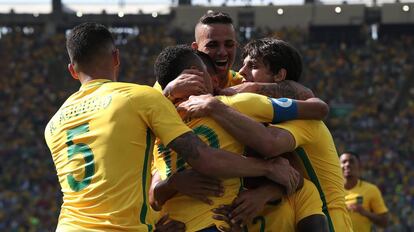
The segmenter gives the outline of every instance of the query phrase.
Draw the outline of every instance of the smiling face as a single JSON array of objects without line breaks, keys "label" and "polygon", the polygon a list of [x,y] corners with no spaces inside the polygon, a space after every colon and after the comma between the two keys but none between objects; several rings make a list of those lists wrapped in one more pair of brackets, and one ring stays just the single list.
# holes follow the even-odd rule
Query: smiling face
[{"label": "smiling face", "polygon": [[195,33],[196,37],[196,41],[192,43],[193,48],[203,52],[209,55],[213,60],[215,64],[220,80],[220,84],[224,83],[225,84],[227,80],[227,76],[228,72],[231,68],[234,62],[237,48],[236,45],[235,32],[234,27],[230,24],[226,24],[216,23],[207,25],[205,24],[198,24]]},{"label": "smiling face", "polygon": [[244,77],[246,81],[251,82],[272,83],[275,81],[274,76],[267,66],[264,64],[262,59],[251,58],[249,54],[243,61],[243,65],[239,71],[240,74]]},{"label": "smiling face", "polygon": [[345,153],[340,156],[340,162],[343,174],[345,178],[350,178],[354,177],[359,178],[359,161],[355,156],[348,153]]}]

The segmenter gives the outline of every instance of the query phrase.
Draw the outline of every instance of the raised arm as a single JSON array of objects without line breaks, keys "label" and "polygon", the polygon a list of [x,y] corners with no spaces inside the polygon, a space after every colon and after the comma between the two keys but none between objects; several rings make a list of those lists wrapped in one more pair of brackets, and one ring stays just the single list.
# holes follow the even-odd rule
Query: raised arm
[{"label": "raised arm", "polygon": [[234,93],[232,94],[249,92],[251,93],[255,93],[275,98],[281,98],[283,97],[300,100],[305,100],[310,98],[315,97],[312,91],[308,88],[302,85],[297,82],[289,80],[287,80],[277,83],[267,83],[251,82],[247,82],[231,87],[222,90],[225,96],[230,94],[228,93]]},{"label": "raised arm", "polygon": [[[188,117],[198,117],[207,116],[211,117],[225,129],[230,134],[243,144],[252,148],[258,152],[264,157],[272,157],[291,151],[295,148],[295,141],[293,136],[287,131],[280,129],[278,136],[272,135],[266,127],[259,123],[244,115],[213,97],[208,95],[202,95],[204,96],[191,97],[189,101],[181,104],[178,109],[183,110],[187,112]],[[306,101],[298,101],[291,104],[297,104],[296,112],[291,112],[295,109],[288,109],[285,107],[279,107],[280,117],[289,118],[287,117],[299,118],[295,115],[301,116],[303,118],[309,118],[324,115],[310,110],[311,105],[318,105],[322,107],[325,103],[315,98],[313,98]],[[283,113],[284,109],[289,113]],[[283,116],[284,114],[288,116]]]},{"label": "raised arm", "polygon": [[204,82],[203,73],[195,69],[186,69],[174,80],[169,83],[163,90],[163,95],[171,100],[183,98],[187,98],[188,96],[193,95],[207,94],[208,92],[206,87],[206,83]]},{"label": "raised arm", "polygon": [[254,158],[246,157],[222,150],[211,148],[201,141],[197,136],[190,132],[188,132],[178,137],[168,144],[168,146],[179,154],[196,170],[204,175],[227,178],[236,177],[245,177],[264,176],[286,187],[288,193],[293,192],[297,187],[300,181],[300,175],[295,169],[290,166],[281,164],[276,160],[270,160],[266,161]]}]

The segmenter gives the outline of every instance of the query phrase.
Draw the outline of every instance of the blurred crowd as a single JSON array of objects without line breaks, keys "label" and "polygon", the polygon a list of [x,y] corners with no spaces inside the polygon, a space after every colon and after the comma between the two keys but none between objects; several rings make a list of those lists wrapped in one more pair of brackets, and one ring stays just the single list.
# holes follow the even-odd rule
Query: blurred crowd
[{"label": "blurred crowd", "polygon": [[[334,45],[330,44],[309,42],[306,32],[298,29],[283,29],[276,32],[268,30],[258,30],[251,37],[273,36],[291,42],[303,55],[305,71],[302,82],[313,90],[316,95],[326,101],[331,106],[331,115],[326,121],[333,134],[339,153],[349,150],[358,152],[361,156],[363,167],[363,177],[379,186],[392,215],[390,226],[384,231],[414,231],[414,144],[410,141],[414,136],[414,83],[413,76],[414,54],[413,37],[405,37],[375,41],[369,38],[362,44],[338,43]],[[64,32],[48,38],[39,33],[25,34],[18,30],[0,37],[0,99],[0,157],[2,161],[0,167],[0,231],[51,231],[55,229],[61,202],[60,190],[51,156],[44,142],[43,132],[47,122],[67,97],[79,88],[79,83],[71,78],[67,70],[68,58],[66,54]],[[192,41],[192,34],[184,33],[177,30],[150,27],[140,31],[139,35],[115,34],[121,53],[120,81],[124,81],[150,85],[154,84],[153,71],[153,64],[157,55],[165,46]]]}]

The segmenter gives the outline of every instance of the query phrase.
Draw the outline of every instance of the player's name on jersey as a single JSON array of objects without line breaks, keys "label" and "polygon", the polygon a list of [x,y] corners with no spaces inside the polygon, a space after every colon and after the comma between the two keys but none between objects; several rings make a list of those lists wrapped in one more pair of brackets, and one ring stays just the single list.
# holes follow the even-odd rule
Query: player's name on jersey
[{"label": "player's name on jersey", "polygon": [[56,125],[56,122],[52,122],[50,129],[52,129],[51,130],[52,135],[55,128],[56,130],[56,126],[60,126],[61,125],[66,121],[72,118],[76,117],[81,116],[87,113],[95,113],[107,108],[111,103],[112,101],[112,97],[111,95],[107,95],[105,96],[101,96],[89,98],[75,103],[68,106],[64,106],[60,111],[60,113],[58,119],[58,125]]}]

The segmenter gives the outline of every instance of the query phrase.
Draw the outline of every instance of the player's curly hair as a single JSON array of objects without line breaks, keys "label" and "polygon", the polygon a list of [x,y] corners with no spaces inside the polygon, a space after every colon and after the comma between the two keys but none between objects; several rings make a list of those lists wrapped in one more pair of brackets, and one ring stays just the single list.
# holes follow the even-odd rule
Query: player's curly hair
[{"label": "player's curly hair", "polygon": [[264,38],[262,39],[254,40],[250,42],[243,48],[242,55],[243,59],[249,56],[255,59],[262,59],[263,63],[269,68],[272,74],[276,75],[280,70],[282,68],[286,69],[287,73],[286,80],[292,80],[298,82],[302,74],[303,69],[302,58],[299,52],[291,45],[285,41],[272,38]]},{"label": "player's curly hair", "polygon": [[112,35],[106,27],[100,24],[95,23],[91,22],[87,22],[76,26],[72,29],[67,38],[66,46],[69,56],[71,63],[76,64],[82,68],[92,64],[95,60],[100,58],[103,55],[111,51],[115,48],[115,44]]},{"label": "player's curly hair", "polygon": [[172,81],[179,76],[182,71],[189,68],[193,65],[199,66],[201,62],[194,50],[190,46],[186,45],[176,45],[167,47],[159,54],[154,64],[154,74],[158,82],[164,90],[168,83]]}]

